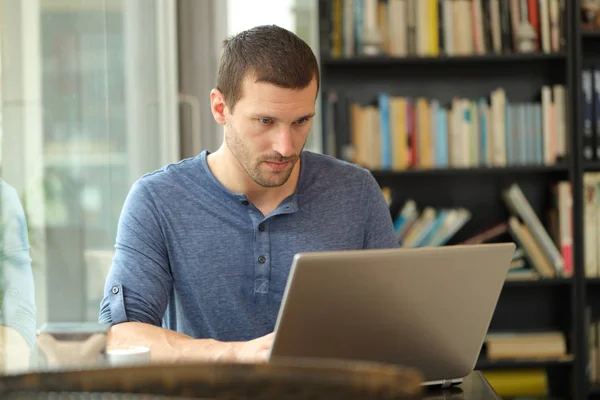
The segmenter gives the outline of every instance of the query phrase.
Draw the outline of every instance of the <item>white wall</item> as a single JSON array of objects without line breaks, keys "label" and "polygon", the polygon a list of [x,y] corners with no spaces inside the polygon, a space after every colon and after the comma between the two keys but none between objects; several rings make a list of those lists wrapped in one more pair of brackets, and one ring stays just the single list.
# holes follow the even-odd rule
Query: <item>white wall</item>
[{"label": "white wall", "polygon": [[295,31],[295,21],[293,12],[294,0],[227,0],[227,5],[228,9],[227,16],[227,28],[228,36],[259,25],[274,24],[291,31]]}]

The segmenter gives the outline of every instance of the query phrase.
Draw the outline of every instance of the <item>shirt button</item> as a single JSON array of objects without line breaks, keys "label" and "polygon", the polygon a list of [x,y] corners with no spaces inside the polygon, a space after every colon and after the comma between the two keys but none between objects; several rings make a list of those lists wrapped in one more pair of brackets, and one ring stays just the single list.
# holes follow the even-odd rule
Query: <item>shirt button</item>
[{"label": "shirt button", "polygon": [[119,288],[117,286],[113,286],[111,290],[113,294],[118,294],[119,292]]},{"label": "shirt button", "polygon": [[258,261],[260,264],[264,264],[266,262],[266,258],[265,257],[261,255],[260,257],[259,255]]},{"label": "shirt button", "polygon": [[249,204],[250,203],[246,200],[242,201],[242,203],[244,206],[248,206]]},{"label": "shirt button", "polygon": [[265,231],[265,226],[262,224],[260,224],[259,227],[259,231]]}]

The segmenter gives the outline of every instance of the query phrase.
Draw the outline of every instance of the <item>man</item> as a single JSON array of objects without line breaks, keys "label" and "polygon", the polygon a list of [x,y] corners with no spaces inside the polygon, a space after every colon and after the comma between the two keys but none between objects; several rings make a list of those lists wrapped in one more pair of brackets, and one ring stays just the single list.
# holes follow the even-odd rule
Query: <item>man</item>
[{"label": "man", "polygon": [[100,322],[112,324],[109,340],[111,344],[145,344],[151,347],[152,359],[161,361],[216,360],[259,362],[266,359],[292,260],[297,252],[397,247],[390,214],[378,184],[367,170],[326,156],[303,151],[311,126],[319,84],[319,67],[310,47],[290,31],[274,26],[262,26],[245,31],[226,41],[218,72],[216,88],[210,94],[213,117],[224,129],[223,145],[213,154],[205,151],[195,158],[184,160],[143,177],[134,185],[125,203],[119,224],[115,255],[100,310]]},{"label": "man", "polygon": [[34,282],[31,265],[29,238],[26,217],[16,190],[0,178],[0,294],[0,373],[24,372],[29,366],[30,352],[35,343],[36,313],[34,290]]}]

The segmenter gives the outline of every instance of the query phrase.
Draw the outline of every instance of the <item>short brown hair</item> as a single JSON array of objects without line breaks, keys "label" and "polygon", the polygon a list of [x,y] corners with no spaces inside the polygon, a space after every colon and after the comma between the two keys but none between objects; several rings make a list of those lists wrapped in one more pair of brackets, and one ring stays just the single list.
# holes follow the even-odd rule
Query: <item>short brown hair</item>
[{"label": "short brown hair", "polygon": [[242,97],[242,84],[245,77],[251,74],[256,77],[256,82],[267,82],[283,88],[296,89],[306,88],[315,77],[317,81],[317,92],[320,84],[318,63],[311,48],[295,34],[283,28],[273,25],[264,25],[252,28],[229,38],[224,41],[224,50],[218,70],[216,88],[223,93],[227,105],[232,113],[235,104]]}]

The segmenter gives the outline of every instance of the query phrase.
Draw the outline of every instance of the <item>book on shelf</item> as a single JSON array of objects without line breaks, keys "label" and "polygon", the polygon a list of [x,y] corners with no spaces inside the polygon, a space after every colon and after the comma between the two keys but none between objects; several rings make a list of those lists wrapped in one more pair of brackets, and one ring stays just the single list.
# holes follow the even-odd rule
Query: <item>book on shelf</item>
[{"label": "book on shelf", "polygon": [[572,230],[570,182],[562,181],[555,184],[553,188],[554,199],[548,217],[550,229],[546,229],[537,215],[518,184],[513,184],[503,192],[503,198],[511,214],[508,221],[509,232],[518,246],[523,248],[529,266],[543,278],[571,277],[573,272],[572,253]]},{"label": "book on shelf", "polygon": [[496,238],[501,235],[508,232],[508,224],[505,222],[501,222],[477,234],[462,242],[461,244],[468,245],[485,243],[495,239]]},{"label": "book on shelf", "polygon": [[[509,363],[515,366],[507,365],[502,369],[483,371],[486,378],[498,393],[507,398],[518,397],[543,397],[548,395],[549,389],[549,377],[543,367],[543,363],[564,362],[572,362],[574,358],[572,354],[569,354],[565,335],[562,331],[550,330],[528,332],[506,331],[492,331],[487,333],[482,347],[481,358],[487,360],[489,365]],[[540,368],[517,368],[520,363],[535,364],[540,362]]]},{"label": "book on shelf", "polygon": [[594,65],[588,65],[581,71],[582,77],[583,113],[583,135],[582,139],[583,151],[583,157],[584,161],[596,161],[600,160],[600,66]]},{"label": "book on shelf", "polygon": [[536,398],[538,399],[549,398],[550,392],[550,378],[547,371],[543,368],[535,369],[512,369],[483,371],[483,374],[488,382],[501,399],[531,399]]},{"label": "book on shelf", "polygon": [[573,202],[571,182],[562,180],[554,183],[551,189],[551,207],[549,211],[549,220],[550,234],[554,243],[556,243],[564,261],[564,275],[568,276],[572,276],[573,272],[573,229],[572,216]]},{"label": "book on shelf", "polygon": [[525,52],[538,52],[549,53],[561,51],[565,46],[565,0],[334,0],[325,2],[324,31],[320,34],[328,39],[326,44],[331,58],[347,58],[365,55],[382,55],[394,57],[419,56],[425,57],[520,53]]},{"label": "book on shelf", "polygon": [[588,307],[585,311],[586,327],[588,330],[588,343],[589,361],[589,377],[591,382],[595,384],[600,384],[600,321],[592,317],[590,308]]},{"label": "book on shelf", "polygon": [[581,20],[583,29],[593,31],[600,31],[600,6],[596,0],[581,0],[580,4],[581,8]]},{"label": "book on shelf", "polygon": [[471,218],[471,214],[466,208],[458,208],[436,209],[434,207],[426,206],[420,212],[414,200],[409,199],[405,203],[398,215],[394,220],[394,227],[398,240],[402,247],[412,248],[417,247],[422,247],[441,246],[447,243]]},{"label": "book on shelf", "polygon": [[[547,229],[532,207],[518,184],[512,184],[504,190],[502,195],[509,214],[508,219],[485,228],[457,244],[466,245],[474,245],[490,242],[512,240],[517,246],[506,280],[516,280],[565,277],[571,277],[573,272],[572,247],[572,203],[570,181],[560,181],[552,185],[552,201],[547,216]],[[472,218],[471,212],[464,207],[444,208],[438,209],[426,205],[420,210],[414,199],[407,199],[393,220],[395,232],[402,247],[421,247],[442,246],[448,244],[457,232],[465,226]],[[388,189],[388,205],[393,203]],[[383,187],[384,194],[388,188]]]},{"label": "book on shelf", "polygon": [[[506,277],[506,281],[526,281],[537,280],[543,277],[555,277],[555,274],[550,267],[546,267],[549,273],[545,274],[541,274],[538,267],[531,260],[530,252],[532,251],[531,246],[525,248],[525,244],[522,240],[517,243],[518,246],[512,258],[510,268]],[[513,227],[508,225],[510,223],[515,224],[516,222],[520,228],[521,224],[515,221],[514,217],[510,217],[509,222],[500,223],[491,227],[461,243],[466,245],[473,244],[479,244],[501,240],[502,241],[504,235],[509,233],[514,237]]]},{"label": "book on shelf", "polygon": [[[518,368],[519,363],[536,363],[569,362],[573,361],[573,356],[569,354],[565,334],[559,331],[547,330],[548,331],[526,332],[502,331],[488,332],[483,343],[480,359],[486,360],[488,366],[505,363],[506,367],[499,369],[487,370],[483,372],[486,378],[498,393],[507,398],[524,396],[541,397],[547,396],[549,389],[549,378],[547,372],[542,368]],[[512,364],[516,368],[511,368]]]},{"label": "book on shelf", "polygon": [[[525,253],[522,247],[517,247],[512,258],[510,268],[508,273],[507,280],[531,280],[539,278],[539,275],[526,264],[525,259]],[[500,240],[509,232],[509,226],[507,222],[501,222],[490,227],[482,231],[459,243],[462,245],[473,245],[487,243]]]},{"label": "book on shelf", "polygon": [[486,359],[491,361],[506,360],[558,360],[568,358],[566,341],[563,333],[559,331],[540,331],[538,332],[488,332],[485,338],[482,348],[482,354]]},{"label": "book on shelf", "polygon": [[563,85],[556,84],[552,86],[542,86],[540,94],[541,102],[510,102],[503,87],[494,90],[488,98],[469,99],[454,97],[449,104],[442,104],[439,100],[420,97],[415,98],[379,93],[369,104],[362,104],[333,90],[328,92],[326,107],[325,147],[328,154],[374,169],[401,171],[411,169],[443,168],[500,167],[519,165],[553,165],[567,155],[565,89]]},{"label": "book on shelf", "polygon": [[584,275],[589,278],[600,277],[600,173],[596,172],[589,172],[584,174],[583,181],[583,196],[584,252]]}]

